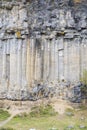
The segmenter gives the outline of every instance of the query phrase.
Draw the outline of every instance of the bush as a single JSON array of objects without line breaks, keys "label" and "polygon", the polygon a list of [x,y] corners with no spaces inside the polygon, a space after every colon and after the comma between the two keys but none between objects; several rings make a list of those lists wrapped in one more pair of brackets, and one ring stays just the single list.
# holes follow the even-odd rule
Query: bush
[{"label": "bush", "polygon": [[44,106],[37,106],[32,108],[30,114],[31,117],[46,116],[55,116],[57,114],[54,110],[51,105],[48,105]]}]

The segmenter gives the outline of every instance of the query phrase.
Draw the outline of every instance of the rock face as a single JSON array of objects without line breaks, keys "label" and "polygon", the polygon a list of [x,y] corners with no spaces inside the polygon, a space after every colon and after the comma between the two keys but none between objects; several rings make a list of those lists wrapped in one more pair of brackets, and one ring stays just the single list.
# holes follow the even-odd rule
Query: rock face
[{"label": "rock face", "polygon": [[[75,87],[79,82],[84,70],[87,69],[87,4],[86,0],[47,0],[34,0],[27,2],[7,2],[3,1],[0,5],[0,98],[5,98],[15,100],[23,100],[30,99],[35,100],[42,97],[53,96],[53,95],[67,99],[71,99],[71,96],[75,98],[74,94],[80,93],[77,95],[81,95],[80,91],[80,87]],[[82,96],[78,96],[79,99]],[[75,91],[72,90],[75,88]]]}]

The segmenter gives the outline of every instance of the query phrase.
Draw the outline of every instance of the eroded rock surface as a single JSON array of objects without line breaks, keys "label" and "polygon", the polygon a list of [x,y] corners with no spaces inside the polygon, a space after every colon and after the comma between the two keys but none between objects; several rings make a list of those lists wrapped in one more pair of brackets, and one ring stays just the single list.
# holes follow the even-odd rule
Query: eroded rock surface
[{"label": "eroded rock surface", "polygon": [[[75,88],[80,85],[79,81],[82,75],[84,70],[87,69],[87,4],[86,0],[45,0],[33,0],[28,2],[4,2],[0,3],[0,98],[4,98],[16,100],[24,100],[28,99],[32,100],[36,100],[40,98],[52,96],[58,96],[58,98],[69,99],[71,100],[71,97],[73,97],[72,99],[79,102],[81,99],[80,87]],[[79,93],[78,98],[76,97],[77,93]]]}]

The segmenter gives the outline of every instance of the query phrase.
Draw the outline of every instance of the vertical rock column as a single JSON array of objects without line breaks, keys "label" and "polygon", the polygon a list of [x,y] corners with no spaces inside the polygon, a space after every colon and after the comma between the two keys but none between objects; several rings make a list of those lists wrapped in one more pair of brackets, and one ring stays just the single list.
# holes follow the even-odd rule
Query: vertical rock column
[{"label": "vertical rock column", "polygon": [[43,37],[41,40],[41,79],[43,82],[44,76],[44,48]]},{"label": "vertical rock column", "polygon": [[38,72],[38,67],[37,69],[38,65],[38,59],[37,61],[38,54],[37,45],[36,44],[37,44],[35,40],[35,50],[36,50],[35,53],[36,51],[35,56],[35,74],[34,78],[35,76],[35,81],[39,80],[38,79],[38,74],[37,76]]},{"label": "vertical rock column", "polygon": [[55,78],[58,82],[59,78],[59,59],[58,48],[59,44],[58,46],[59,41],[58,38],[55,42]]},{"label": "vertical rock column", "polygon": [[70,78],[70,65],[69,67],[70,61],[70,40],[67,40],[67,81],[71,81],[70,80],[69,76]]},{"label": "vertical rock column", "polygon": [[28,39],[27,44],[27,57],[26,70],[26,76],[28,88],[29,90],[30,84],[30,57],[31,59],[30,52],[30,39]]},{"label": "vertical rock column", "polygon": [[81,49],[81,70],[82,74],[81,74],[83,77],[83,73],[86,69],[87,71],[87,63],[86,65],[87,61],[87,54],[86,56],[87,52],[87,45],[86,44],[87,40],[83,38],[82,40]]},{"label": "vertical rock column", "polygon": [[36,44],[37,54],[37,74],[38,78],[37,81],[40,82],[41,82],[41,39],[40,38],[36,40]]},{"label": "vertical rock column", "polygon": [[69,39],[68,44],[68,55],[67,53],[68,57],[68,67],[67,65],[68,69],[68,79],[70,82],[72,78],[73,81],[73,74],[74,70],[73,72],[74,62],[73,64],[74,60],[74,55],[76,55],[76,53],[77,52],[73,51],[73,46],[72,39]]},{"label": "vertical rock column", "polygon": [[52,38],[50,45],[51,43],[50,47],[51,45],[51,51],[50,49],[51,53],[51,56],[50,54],[51,58],[51,68],[50,69],[51,73],[50,77],[51,81],[53,81],[55,76],[55,55],[54,57],[55,53],[54,49],[56,48],[54,48],[55,46],[54,47],[55,43],[54,44],[55,40],[53,39]]},{"label": "vertical rock column", "polygon": [[50,50],[50,44],[49,40],[47,40],[46,45],[47,45],[46,50],[46,56],[47,60],[46,58],[47,62],[47,70],[46,74],[47,72],[46,76],[47,74],[46,78],[47,76],[47,81],[49,81],[49,75],[50,67],[49,69],[50,65],[50,61],[49,63],[50,56],[50,52],[49,54]]},{"label": "vertical rock column", "polygon": [[76,38],[74,42],[75,42],[75,57],[74,58],[76,59],[73,59],[75,63],[75,68],[76,72],[75,73],[75,77],[76,81],[79,81],[80,71],[80,64],[79,51],[79,44],[80,46],[79,42],[80,44],[79,38]]},{"label": "vertical rock column", "polygon": [[7,93],[7,87],[6,74],[6,41],[3,41],[3,54],[2,58],[3,56],[2,67],[3,67],[2,70],[2,91],[1,89],[2,93],[3,98],[4,97],[8,96],[6,95]]},{"label": "vertical rock column", "polygon": [[52,53],[53,57],[52,55],[52,80],[55,80],[55,71],[56,73],[55,62],[56,58],[55,57],[55,46],[56,42],[55,38],[53,38],[52,43],[53,47],[52,48],[53,55]]},{"label": "vertical rock column", "polygon": [[27,92],[28,90],[27,85],[26,74],[26,70],[27,56],[27,39],[25,40],[26,39],[22,40],[22,89],[21,87],[22,94],[22,98],[27,98]]},{"label": "vertical rock column", "polygon": [[58,47],[59,55],[59,78],[61,81],[64,77],[64,51],[63,38],[60,38],[59,41],[59,49]]},{"label": "vertical rock column", "polygon": [[46,79],[47,75],[46,71],[47,73],[47,67],[46,66],[47,62],[46,53],[46,39],[43,38],[42,44],[43,48],[43,53],[44,51],[43,56],[43,81],[44,81],[48,80]]},{"label": "vertical rock column", "polygon": [[14,97],[16,92],[15,93],[15,89],[17,86],[17,41],[14,37],[14,39],[11,39],[10,42],[10,85],[8,91],[9,89],[8,93],[7,97],[8,95],[8,98],[13,98]]},{"label": "vertical rock column", "polygon": [[34,80],[34,69],[35,65],[34,62],[35,54],[34,56],[35,50],[35,39],[30,39],[30,72],[31,84],[31,86]]},{"label": "vertical rock column", "polygon": [[3,69],[2,76],[4,82],[6,79],[6,43],[5,42],[7,41],[3,42]]},{"label": "vertical rock column", "polygon": [[[79,39],[78,38],[73,41],[73,40],[70,41],[69,39],[68,44],[68,74],[69,72],[68,79],[70,81],[75,82],[79,81],[80,71],[80,61],[79,48],[80,50],[79,43]],[[77,69],[77,73],[76,71]]]},{"label": "vertical rock column", "polygon": [[2,66],[3,58],[3,44],[1,40],[0,41],[0,85],[1,87],[2,76],[2,72],[3,64]]},{"label": "vertical rock column", "polygon": [[[85,60],[84,54],[85,50],[84,45],[84,41],[85,40],[81,39],[80,48],[80,53],[79,51],[80,59],[80,78],[83,77],[83,72],[85,68],[83,67],[85,67],[84,64],[84,58]],[[86,50],[86,52],[87,52],[87,51]]]},{"label": "vertical rock column", "polygon": [[35,42],[35,50],[36,48],[35,55],[35,79],[38,83],[40,80],[40,76],[41,78],[40,73],[41,69],[40,71],[41,67],[40,69],[40,41],[39,40],[41,39],[36,39]]},{"label": "vertical rock column", "polygon": [[48,81],[46,80],[48,80],[49,72],[49,58],[48,45],[49,44],[47,40],[45,38],[44,40],[44,45],[43,43],[44,49],[44,80]]},{"label": "vertical rock column", "polygon": [[9,84],[10,86],[9,82],[10,84],[10,39],[8,39],[6,45],[6,73],[7,85],[7,89],[9,89]]},{"label": "vertical rock column", "polygon": [[75,67],[76,64],[76,59],[77,61],[76,57],[77,59],[76,51],[75,42],[74,44],[75,40],[74,42],[71,38],[71,41],[69,38],[68,43],[68,67],[67,65],[68,69],[68,81],[76,82],[74,81],[76,81],[75,73],[75,69],[76,65]]},{"label": "vertical rock column", "polygon": [[41,40],[39,39],[29,39],[29,43],[27,45],[27,74],[26,72],[27,76],[28,86],[32,86],[35,80],[39,82],[41,79]]},{"label": "vertical rock column", "polygon": [[18,46],[17,55],[17,86],[15,90],[16,96],[16,98],[21,99],[21,94],[22,80],[22,39],[18,39],[17,42]]},{"label": "vertical rock column", "polygon": [[68,50],[67,43],[68,45],[67,40],[65,40],[64,43],[64,78],[66,82],[68,79]]},{"label": "vertical rock column", "polygon": [[87,39],[85,39],[85,59],[86,69],[87,71]]}]

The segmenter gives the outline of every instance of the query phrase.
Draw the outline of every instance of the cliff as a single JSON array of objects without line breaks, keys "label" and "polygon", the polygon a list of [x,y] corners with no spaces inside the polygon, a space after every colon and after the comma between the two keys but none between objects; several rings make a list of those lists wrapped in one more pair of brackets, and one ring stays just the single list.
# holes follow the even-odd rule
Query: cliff
[{"label": "cliff", "polygon": [[36,100],[40,98],[52,96],[56,96],[60,98],[80,101],[81,97],[80,86],[79,82],[84,70],[87,69],[87,4],[86,0],[70,0],[72,1],[66,0],[34,0],[27,2],[9,2],[4,2],[0,4],[0,98],[5,98],[15,100]]}]

